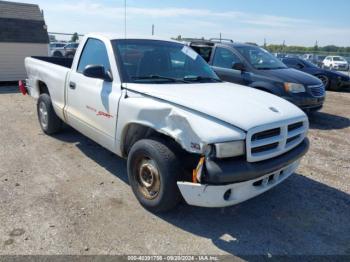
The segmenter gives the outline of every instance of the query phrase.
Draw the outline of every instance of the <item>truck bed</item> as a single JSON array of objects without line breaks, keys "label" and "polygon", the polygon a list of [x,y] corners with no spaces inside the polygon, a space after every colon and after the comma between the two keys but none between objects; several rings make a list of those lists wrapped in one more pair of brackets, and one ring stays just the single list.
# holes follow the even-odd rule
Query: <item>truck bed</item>
[{"label": "truck bed", "polygon": [[39,92],[41,86],[46,86],[48,90],[52,100],[52,104],[56,113],[59,117],[63,118],[63,110],[65,103],[65,94],[66,78],[70,71],[73,60],[68,58],[47,57],[43,56],[34,56],[32,57],[27,57],[25,60],[25,66],[27,73],[27,89],[29,90],[29,94],[35,98],[39,98],[40,93]]},{"label": "truck bed", "polygon": [[67,68],[71,68],[73,61],[73,59],[72,58],[56,57],[37,56],[36,56],[32,56],[32,58],[47,62],[62,66]]}]

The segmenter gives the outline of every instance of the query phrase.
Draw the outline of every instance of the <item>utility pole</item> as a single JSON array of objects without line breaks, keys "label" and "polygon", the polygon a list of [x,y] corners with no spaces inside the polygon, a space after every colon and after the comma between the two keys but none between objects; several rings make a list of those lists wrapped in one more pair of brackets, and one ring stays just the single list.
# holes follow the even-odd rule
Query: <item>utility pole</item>
[{"label": "utility pole", "polygon": [[154,35],[155,31],[155,26],[156,25],[152,24],[152,37]]},{"label": "utility pole", "polygon": [[222,42],[222,33],[220,31],[220,42]]}]

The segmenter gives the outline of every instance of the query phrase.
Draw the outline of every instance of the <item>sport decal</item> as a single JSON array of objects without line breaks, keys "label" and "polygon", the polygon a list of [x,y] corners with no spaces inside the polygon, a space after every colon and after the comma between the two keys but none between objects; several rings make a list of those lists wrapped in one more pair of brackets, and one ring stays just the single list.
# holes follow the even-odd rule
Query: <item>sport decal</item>
[{"label": "sport decal", "polygon": [[113,118],[113,116],[105,112],[99,111],[96,109],[92,107],[87,105],[86,108],[96,113],[97,116],[100,116],[105,117],[111,119],[109,118]]}]

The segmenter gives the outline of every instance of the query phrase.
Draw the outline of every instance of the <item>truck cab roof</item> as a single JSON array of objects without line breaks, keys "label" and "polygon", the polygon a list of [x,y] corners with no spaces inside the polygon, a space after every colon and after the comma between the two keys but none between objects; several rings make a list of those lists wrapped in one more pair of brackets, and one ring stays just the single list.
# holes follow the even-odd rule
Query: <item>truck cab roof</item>
[{"label": "truck cab roof", "polygon": [[84,38],[100,38],[106,40],[111,40],[109,41],[116,40],[128,40],[132,39],[143,40],[158,40],[162,41],[175,42],[179,43],[180,42],[169,38],[164,38],[156,36],[152,36],[134,35],[128,35],[125,37],[126,36],[121,34],[107,33],[89,33],[84,36]]}]

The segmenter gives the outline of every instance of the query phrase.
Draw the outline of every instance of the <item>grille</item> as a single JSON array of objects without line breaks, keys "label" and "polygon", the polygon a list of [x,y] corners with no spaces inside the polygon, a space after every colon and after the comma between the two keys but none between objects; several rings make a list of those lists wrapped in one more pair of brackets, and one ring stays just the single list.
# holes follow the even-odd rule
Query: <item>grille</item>
[{"label": "grille", "polygon": [[322,85],[317,85],[313,86],[308,86],[311,94],[313,95],[311,96],[318,97],[323,97],[325,94],[325,87]]},{"label": "grille", "polygon": [[345,64],[340,64],[338,65],[335,66],[342,69],[346,69],[347,67],[347,65]]},{"label": "grille", "polygon": [[252,141],[261,140],[259,139],[264,139],[272,137],[279,135],[280,135],[280,128],[276,128],[274,129],[268,130],[254,134],[252,137]]},{"label": "grille", "polygon": [[298,120],[290,121],[282,125],[280,124],[272,124],[267,127],[263,126],[254,128],[248,131],[247,136],[246,144],[247,154],[247,162],[256,162],[261,161],[272,158],[285,153],[295,147],[303,141],[306,135],[308,128],[308,121],[305,119],[300,119]]}]

